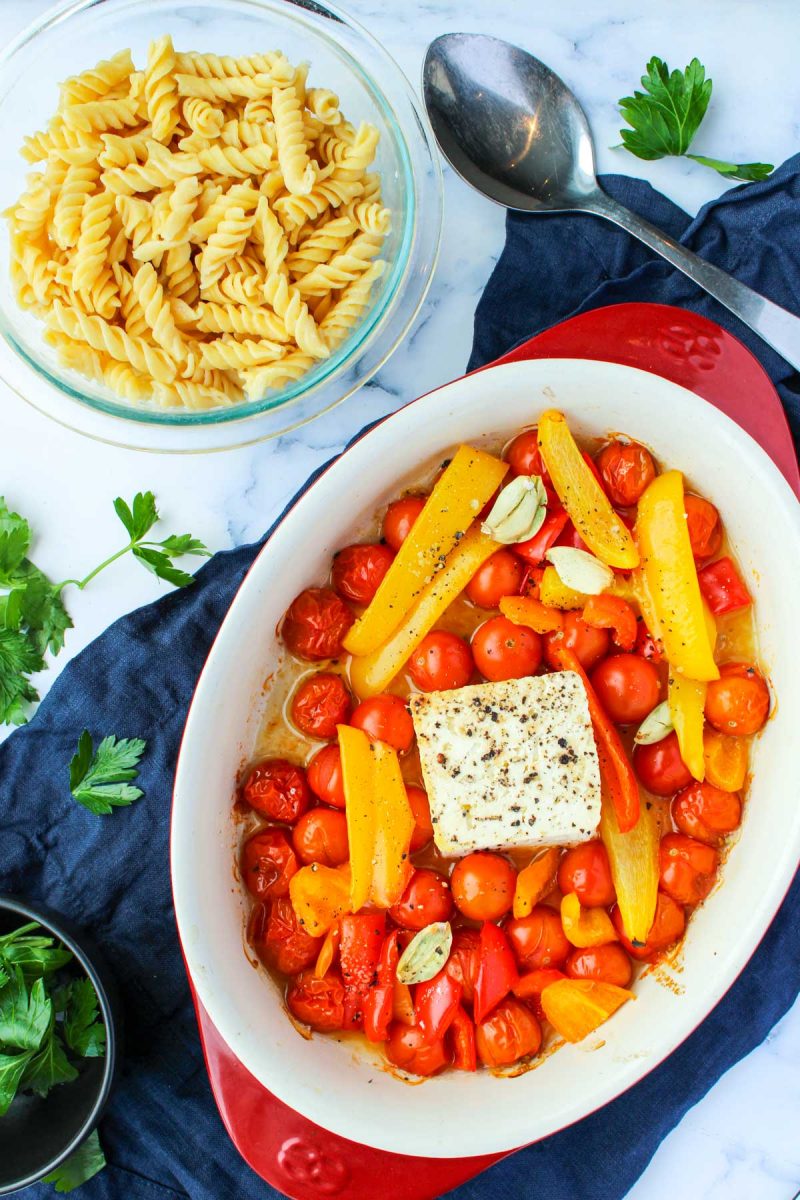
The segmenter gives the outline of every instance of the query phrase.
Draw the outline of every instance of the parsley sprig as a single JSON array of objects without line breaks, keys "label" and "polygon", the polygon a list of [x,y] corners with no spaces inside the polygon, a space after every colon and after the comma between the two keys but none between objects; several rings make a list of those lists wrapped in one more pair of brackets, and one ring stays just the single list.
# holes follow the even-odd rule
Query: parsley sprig
[{"label": "parsley sprig", "polygon": [[684,71],[670,69],[662,59],[655,56],[650,59],[641,81],[644,92],[637,91],[619,101],[620,112],[631,128],[620,130],[623,146],[642,160],[653,160],[668,156],[685,156],[713,169],[725,177],[745,181],[755,181],[767,178],[775,168],[770,163],[735,163],[707,156],[688,153],[689,147],[706,113],[712,94],[712,80],[706,77],[705,68],[695,56]]},{"label": "parsley sprig", "polygon": [[80,737],[77,750],[70,763],[70,788],[74,799],[92,813],[103,815],[111,813],[113,808],[130,805],[142,795],[142,790],[129,782],[138,775],[138,764],[147,744],[141,739],[117,739],[113,734],[102,739],[95,753],[90,732],[85,729]]}]

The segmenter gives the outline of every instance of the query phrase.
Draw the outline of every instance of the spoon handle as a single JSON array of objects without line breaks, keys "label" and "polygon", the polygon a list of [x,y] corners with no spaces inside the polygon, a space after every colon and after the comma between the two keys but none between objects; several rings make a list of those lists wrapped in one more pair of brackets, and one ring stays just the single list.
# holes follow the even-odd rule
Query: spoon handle
[{"label": "spoon handle", "polygon": [[645,220],[598,189],[582,206],[582,210],[604,217],[626,230],[660,255],[705,290],[752,329],[794,367],[800,370],[800,318],[764,297],[726,272],[706,261]]}]

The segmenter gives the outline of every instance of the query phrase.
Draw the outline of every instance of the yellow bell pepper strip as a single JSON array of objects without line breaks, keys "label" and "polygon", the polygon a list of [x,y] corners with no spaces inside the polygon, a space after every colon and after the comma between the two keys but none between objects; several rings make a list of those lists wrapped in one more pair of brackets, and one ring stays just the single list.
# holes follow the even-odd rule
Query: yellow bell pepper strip
[{"label": "yellow bell pepper strip", "polygon": [[382,693],[400,671],[419,644],[465,587],[478,569],[500,546],[476,527],[465,534],[448,558],[444,566],[424,589],[413,607],[387,641],[375,651],[364,657],[352,657],[350,664],[350,683],[357,696],[362,699]]},{"label": "yellow bell pepper strip", "polygon": [[356,913],[367,903],[371,889],[375,838],[374,772],[374,754],[370,740],[363,731],[341,724],[338,728],[338,740],[341,760],[347,824],[351,875],[350,910]]},{"label": "yellow bell pepper strip", "polygon": [[628,1000],[636,998],[632,992],[612,984],[597,981],[564,979],[550,984],[541,992],[541,1004],[546,1017],[560,1035],[570,1042],[578,1042],[595,1030]]},{"label": "yellow bell pepper strip", "polygon": [[530,915],[532,910],[552,889],[555,884],[561,850],[557,847],[551,847],[539,854],[517,874],[513,904],[513,918],[518,919]]},{"label": "yellow bell pepper strip", "polygon": [[539,634],[543,634],[563,628],[563,614],[558,608],[548,607],[539,600],[524,596],[507,596],[501,598],[499,607],[502,614],[514,623],[532,629]]},{"label": "yellow bell pepper strip", "polygon": [[554,566],[548,565],[544,570],[539,587],[539,599],[543,605],[561,610],[571,610],[582,609],[589,599],[588,595],[577,591],[562,582]]},{"label": "yellow bell pepper strip", "polygon": [[338,919],[331,926],[326,934],[314,967],[314,975],[318,978],[324,977],[328,972],[338,952],[340,937],[340,928]]},{"label": "yellow bell pepper strip", "polygon": [[410,843],[415,827],[415,821],[408,799],[397,754],[394,749],[377,741],[374,745],[374,778],[373,783],[376,812],[372,878],[370,889],[370,901],[380,908],[389,908],[401,897],[411,874]]},{"label": "yellow bell pepper strip", "polygon": [[604,909],[599,907],[583,908],[576,893],[569,893],[562,897],[560,909],[562,927],[567,940],[576,948],[588,948],[605,944],[618,940],[617,934],[610,917]]},{"label": "yellow bell pepper strip", "polygon": [[618,905],[625,935],[635,944],[644,945],[653,923],[656,910],[659,879],[659,836],[653,812],[645,804],[641,804],[638,818],[633,828],[626,833],[621,832],[613,803],[604,787],[602,794],[600,835],[607,852]]},{"label": "yellow bell pepper strip", "polygon": [[349,864],[333,868],[317,862],[303,867],[292,876],[289,887],[291,902],[298,920],[306,932],[313,937],[320,937],[326,934],[338,919],[349,910],[351,882]]},{"label": "yellow bell pepper strip", "polygon": [[424,587],[437,572],[499,486],[508,470],[508,464],[492,455],[468,446],[461,445],[439,479],[366,610],[350,629],[342,644],[351,655],[362,656],[372,653],[392,634],[415,603]]},{"label": "yellow bell pepper strip", "polygon": [[610,567],[628,569],[638,567],[639,552],[630,532],[618,515],[573,438],[564,415],[554,410],[547,410],[538,421],[538,438],[540,451],[555,490],[581,538],[596,556]]},{"label": "yellow bell pepper strip", "polygon": [[682,760],[696,780],[703,781],[705,777],[704,746],[703,738],[704,724],[704,712],[707,688],[707,684],[673,673],[669,677],[668,698],[670,714],[677,737]]},{"label": "yellow bell pepper strip", "polygon": [[721,790],[731,792],[739,792],[744,786],[747,778],[748,766],[748,739],[729,736],[707,727],[703,735],[705,778],[708,783]]},{"label": "yellow bell pepper strip", "polygon": [[715,663],[706,612],[700,590],[685,517],[683,478],[680,472],[672,470],[659,475],[648,487],[639,501],[636,525],[636,533],[642,556],[643,574],[657,619],[655,630],[648,620],[651,630],[663,644],[667,660],[673,671],[699,681],[709,681],[720,677]]}]

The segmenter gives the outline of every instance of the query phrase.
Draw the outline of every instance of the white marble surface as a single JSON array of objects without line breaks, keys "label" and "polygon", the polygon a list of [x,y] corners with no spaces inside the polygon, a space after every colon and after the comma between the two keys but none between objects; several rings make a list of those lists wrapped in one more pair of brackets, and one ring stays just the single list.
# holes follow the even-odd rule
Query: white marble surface
[{"label": "white marble surface", "polygon": [[[378,375],[377,383],[316,424],[274,443],[207,457],[148,456],[95,444],[52,424],[2,386],[3,432],[0,441],[0,492],[31,520],[37,534],[34,557],[54,578],[81,575],[119,544],[119,528],[111,507],[112,496],[152,487],[170,530],[190,529],[216,550],[258,537],[309,472],[336,451],[366,421],[463,372],[470,347],[474,306],[503,244],[502,214],[447,174],[445,237],[439,269],[415,334]],[[537,0],[404,0],[349,0],[350,8],[388,47],[416,81],[426,43],[438,33],[456,29],[502,33],[538,54],[574,86],[589,115],[595,133],[600,170],[641,174],[691,212],[726,186],[716,175],[684,160],[644,164],[608,147],[619,141],[615,100],[630,90],[648,57],[654,53],[681,67],[696,53],[714,78],[714,99],[694,149],[732,158],[780,162],[800,147],[800,76],[796,64],[800,10],[793,0],[560,0],[556,5]],[[700,1200],[791,1200],[800,1185],[800,1005],[796,1005],[760,1048],[727,1074],[668,1138],[629,1195],[631,1200]],[[38,681],[43,692],[59,669],[118,615],[157,596],[159,584],[132,562],[121,562],[84,594],[68,594],[75,627],[68,635],[67,649]],[[47,7],[45,0],[0,0],[0,40],[2,44]]]}]

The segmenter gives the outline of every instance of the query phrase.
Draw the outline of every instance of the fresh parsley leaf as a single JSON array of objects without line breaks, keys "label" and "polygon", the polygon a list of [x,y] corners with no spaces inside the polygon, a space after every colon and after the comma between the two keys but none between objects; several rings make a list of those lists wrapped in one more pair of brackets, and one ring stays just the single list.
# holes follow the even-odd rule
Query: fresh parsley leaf
[{"label": "fresh parsley leaf", "polygon": [[21,969],[17,966],[9,980],[0,991],[0,1044],[6,1047],[24,1051],[38,1051],[53,1019],[53,1004],[46,995],[43,979],[36,979],[29,991]]},{"label": "fresh parsley leaf", "polygon": [[43,1180],[53,1184],[57,1193],[68,1193],[85,1183],[105,1167],[106,1161],[100,1142],[98,1132],[94,1131],[80,1147],[53,1172]]},{"label": "fresh parsley leaf", "polygon": [[4,965],[0,964],[0,988],[3,988],[9,980],[10,976],[7,970]]},{"label": "fresh parsley leaf", "polygon": [[93,985],[88,978],[72,981],[68,986],[64,1011],[63,1033],[67,1046],[76,1054],[82,1057],[101,1057],[105,1055],[106,1041],[106,1029],[99,1017],[99,1005],[97,995]]},{"label": "fresh parsley leaf", "polygon": [[129,534],[132,542],[140,541],[152,527],[158,519],[158,515],[154,494],[150,491],[136,494],[130,507],[121,497],[117,497],[114,502],[115,511]]},{"label": "fresh parsley leaf", "polygon": [[26,1068],[33,1057],[33,1052],[29,1051],[21,1054],[11,1055],[0,1053],[0,1117],[4,1116],[8,1110],[15,1096]]},{"label": "fresh parsley leaf", "polygon": [[78,749],[70,764],[70,789],[75,799],[90,811],[99,815],[109,814],[114,807],[129,805],[143,794],[141,789],[130,785],[129,781],[135,779],[138,773],[138,763],[146,747],[145,741],[141,739],[118,739],[113,735],[104,738],[94,754],[91,736],[85,729],[79,738]]},{"label": "fresh parsley leaf", "polygon": [[21,631],[10,629],[0,629],[0,722],[20,725],[27,719],[26,705],[38,699],[38,693],[27,678],[29,674],[42,670],[45,662],[38,650]]},{"label": "fresh parsley leaf", "polygon": [[720,174],[729,178],[746,182],[763,180],[769,177],[774,169],[774,165],[766,163],[754,163],[736,164],[701,155],[687,154],[687,157],[701,164],[715,170]]},{"label": "fresh parsley leaf", "polygon": [[72,954],[62,946],[55,944],[54,938],[46,935],[34,935],[32,931],[42,928],[37,922],[31,922],[0,938],[0,963],[4,964],[9,973],[18,966],[27,980],[49,975],[64,966],[72,960]]},{"label": "fresh parsley leaf", "polygon": [[148,568],[156,576],[181,588],[189,586],[194,583],[194,576],[174,566],[169,556],[166,552],[143,546],[135,546],[132,554]]},{"label": "fresh parsley leaf", "polygon": [[170,556],[177,557],[185,555],[193,555],[209,557],[211,553],[202,541],[187,533],[182,535],[172,535],[156,544],[165,549]]},{"label": "fresh parsley leaf", "polygon": [[31,531],[28,522],[17,513],[11,511],[4,498],[0,496],[0,577],[6,578],[11,576],[25,558],[31,543]]},{"label": "fresh parsley leaf", "polygon": [[21,1087],[32,1090],[44,1098],[55,1085],[73,1082],[78,1076],[78,1070],[69,1062],[61,1036],[52,1024],[42,1047],[30,1060],[21,1079]]}]

